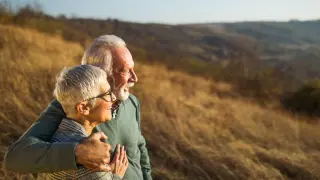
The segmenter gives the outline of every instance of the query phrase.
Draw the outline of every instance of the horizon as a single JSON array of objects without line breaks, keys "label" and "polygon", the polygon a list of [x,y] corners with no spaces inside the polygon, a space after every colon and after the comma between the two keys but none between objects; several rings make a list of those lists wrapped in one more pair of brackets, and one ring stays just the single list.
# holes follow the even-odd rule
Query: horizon
[{"label": "horizon", "polygon": [[95,0],[89,1],[79,1],[71,0],[67,1],[57,0],[55,2],[43,0],[15,0],[10,2],[14,6],[23,6],[27,4],[39,4],[45,14],[56,17],[60,15],[64,15],[68,18],[78,18],[104,20],[107,19],[117,19],[121,21],[140,23],[171,24],[195,24],[218,23],[260,22],[278,22],[299,21],[311,21],[320,20],[320,13],[316,7],[320,7],[320,1],[314,0],[310,0],[306,3],[298,0],[293,1],[287,0],[271,0],[267,2],[262,2],[258,3],[253,0],[245,0],[240,3],[235,0],[209,2],[205,1],[198,3],[188,0],[183,1],[179,0],[172,2],[165,0],[161,2],[153,2],[142,0],[135,2],[125,2],[124,0],[112,1]]}]

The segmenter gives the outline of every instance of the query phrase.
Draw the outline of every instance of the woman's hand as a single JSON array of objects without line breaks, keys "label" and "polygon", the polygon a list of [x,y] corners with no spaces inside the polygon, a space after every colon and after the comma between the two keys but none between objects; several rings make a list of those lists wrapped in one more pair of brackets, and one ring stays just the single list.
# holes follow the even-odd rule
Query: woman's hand
[{"label": "woman's hand", "polygon": [[115,156],[110,164],[111,169],[113,174],[114,174],[122,178],[123,178],[124,175],[128,166],[128,160],[126,155],[126,151],[124,150],[124,146],[120,147],[119,143],[116,148]]}]

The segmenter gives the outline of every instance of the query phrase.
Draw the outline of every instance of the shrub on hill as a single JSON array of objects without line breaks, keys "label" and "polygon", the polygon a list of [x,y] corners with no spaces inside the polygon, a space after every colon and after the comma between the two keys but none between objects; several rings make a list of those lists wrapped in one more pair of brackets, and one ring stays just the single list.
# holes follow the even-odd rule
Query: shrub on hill
[{"label": "shrub on hill", "polygon": [[295,92],[290,95],[284,99],[283,103],[287,108],[300,113],[304,113],[313,116],[320,116],[320,80],[315,80],[307,83]]}]

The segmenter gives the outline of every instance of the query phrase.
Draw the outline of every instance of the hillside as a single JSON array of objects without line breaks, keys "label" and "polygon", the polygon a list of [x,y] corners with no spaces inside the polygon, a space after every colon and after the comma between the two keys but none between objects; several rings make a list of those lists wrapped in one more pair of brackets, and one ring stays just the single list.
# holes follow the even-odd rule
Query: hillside
[{"label": "hillside", "polygon": [[275,68],[281,72],[285,73],[298,83],[309,78],[320,78],[320,70],[320,37],[318,33],[320,29],[320,20],[308,21],[270,22],[253,22],[223,23],[184,25],[146,24],[119,21],[110,19],[106,20],[82,19],[57,19],[63,22],[68,26],[92,37],[107,33],[114,33],[126,39],[133,46],[137,48],[142,49],[153,57],[157,56],[164,57],[178,57],[186,63],[190,60],[206,62],[212,68],[222,63],[227,65],[230,61],[241,62],[238,64],[244,64],[253,71],[260,71],[270,67]]},{"label": "hillside", "polygon": [[[160,63],[149,64],[142,61],[136,61],[136,72],[139,78],[139,82],[133,89],[133,93],[140,99],[142,118],[142,131],[147,141],[152,165],[154,179],[247,179],[320,179],[320,133],[318,124],[307,124],[302,119],[282,111],[260,106],[253,101],[249,101],[237,96],[236,89],[233,85],[198,76],[171,69]],[[83,49],[79,44],[67,42],[60,37],[41,33],[31,29],[0,25],[0,49],[1,77],[0,81],[2,85],[0,89],[1,98],[4,102],[0,104],[1,109],[0,116],[2,134],[0,138],[1,160],[8,145],[19,137],[45,108],[52,98],[52,93],[55,74],[64,66],[70,66],[80,61]],[[32,179],[33,175],[20,175],[2,170],[0,179]]]},{"label": "hillside", "polygon": [[320,65],[319,61],[320,57],[319,50],[320,52],[320,37],[319,33],[320,27],[320,20],[301,21],[293,20],[288,22],[250,22],[228,23],[209,24],[193,25],[196,27],[200,27],[214,30],[218,29],[223,32],[246,36],[254,39],[256,45],[255,49],[260,59],[268,64],[278,68],[287,73],[294,74],[296,78],[302,79],[320,77],[319,71]]},{"label": "hillside", "polygon": [[278,98],[284,94],[294,91],[309,79],[320,78],[319,54],[320,48],[318,32],[319,28],[319,21],[262,22],[217,23],[181,25],[147,24],[120,21],[116,19],[104,19],[106,20],[75,18],[66,18],[65,16],[53,17],[29,7],[23,7],[16,13],[0,10],[0,24],[12,24],[28,28],[32,28],[48,34],[59,35],[68,41],[80,43],[84,47],[94,38],[102,34],[116,34],[127,41],[136,61],[150,64],[155,63],[160,63],[171,69],[175,69],[193,75],[198,75],[208,78],[213,78],[219,81],[226,81],[234,85],[241,94],[248,97],[270,99]]}]

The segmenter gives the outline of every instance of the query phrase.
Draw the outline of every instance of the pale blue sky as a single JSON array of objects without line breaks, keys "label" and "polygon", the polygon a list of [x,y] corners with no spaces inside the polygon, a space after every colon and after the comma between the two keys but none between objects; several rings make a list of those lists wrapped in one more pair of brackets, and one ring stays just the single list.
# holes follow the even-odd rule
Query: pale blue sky
[{"label": "pale blue sky", "polygon": [[144,22],[174,23],[223,22],[269,20],[285,21],[292,19],[306,20],[309,19],[320,19],[320,0],[157,0],[71,0],[12,0],[19,3],[32,2],[38,2],[42,5],[45,12],[52,15],[64,14],[70,16],[73,14],[79,17],[87,17],[104,19],[109,18],[115,18],[127,21]]}]

